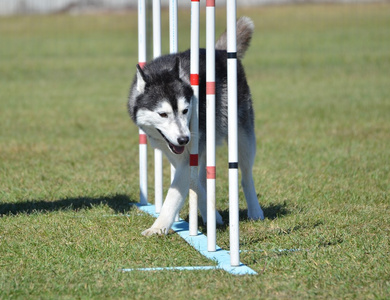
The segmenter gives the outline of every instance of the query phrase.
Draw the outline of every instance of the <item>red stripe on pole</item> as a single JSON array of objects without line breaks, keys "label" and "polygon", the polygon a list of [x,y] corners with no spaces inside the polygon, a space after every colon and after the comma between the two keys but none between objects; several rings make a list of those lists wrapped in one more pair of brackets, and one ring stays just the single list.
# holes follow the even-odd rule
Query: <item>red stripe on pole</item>
[{"label": "red stripe on pole", "polygon": [[206,95],[215,95],[215,82],[206,82]]},{"label": "red stripe on pole", "polygon": [[146,134],[140,134],[139,137],[139,144],[147,144],[147,138]]},{"label": "red stripe on pole", "polygon": [[190,166],[198,166],[198,154],[190,154]]},{"label": "red stripe on pole", "polygon": [[199,0],[191,0],[191,2],[199,2]]},{"label": "red stripe on pole", "polygon": [[209,7],[214,7],[215,5],[215,0],[206,0],[206,6]]},{"label": "red stripe on pole", "polygon": [[216,179],[216,167],[214,166],[209,166],[211,167],[206,167],[207,175],[207,179]]},{"label": "red stripe on pole", "polygon": [[190,74],[190,84],[195,86],[199,85],[199,75],[197,74]]},{"label": "red stripe on pole", "polygon": [[146,64],[146,62],[139,62],[138,64],[141,68],[142,70]]}]

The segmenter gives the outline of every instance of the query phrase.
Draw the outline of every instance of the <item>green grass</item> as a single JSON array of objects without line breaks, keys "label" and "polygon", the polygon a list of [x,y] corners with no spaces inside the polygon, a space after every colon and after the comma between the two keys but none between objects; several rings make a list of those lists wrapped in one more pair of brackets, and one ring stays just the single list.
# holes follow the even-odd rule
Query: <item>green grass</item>
[{"label": "green grass", "polygon": [[[0,298],[178,298],[233,299],[282,298],[337,298],[386,299],[390,297],[390,173],[390,5],[320,5],[274,6],[239,10],[238,15],[247,15],[255,19],[256,31],[251,48],[243,61],[252,90],[256,114],[257,156],[254,172],[255,182],[266,217],[262,223],[246,220],[244,197],[240,194],[241,222],[241,249],[254,251],[242,253],[241,260],[260,274],[256,276],[235,277],[222,271],[120,273],[119,268],[207,265],[211,264],[176,235],[146,238],[139,233],[151,225],[153,219],[130,208],[128,202],[138,202],[138,135],[126,112],[126,98],[137,60],[136,13],[75,16],[64,15],[9,17],[0,20]],[[217,175],[217,205],[228,222],[226,148],[218,150]],[[189,44],[189,12],[182,11],[180,17],[180,49],[185,50]],[[218,228],[218,244],[225,249],[229,247],[228,226]],[[217,27],[220,33],[225,27],[224,11],[219,11]],[[293,249],[302,251],[277,253],[275,249]],[[165,170],[165,188],[168,188],[169,171]],[[164,30],[167,30],[167,11],[164,11]],[[164,38],[163,50],[167,52],[167,42]],[[153,200],[152,183],[148,193]],[[150,171],[153,160],[149,150]],[[188,217],[186,208],[180,216]],[[114,214],[127,216],[107,217]]]}]

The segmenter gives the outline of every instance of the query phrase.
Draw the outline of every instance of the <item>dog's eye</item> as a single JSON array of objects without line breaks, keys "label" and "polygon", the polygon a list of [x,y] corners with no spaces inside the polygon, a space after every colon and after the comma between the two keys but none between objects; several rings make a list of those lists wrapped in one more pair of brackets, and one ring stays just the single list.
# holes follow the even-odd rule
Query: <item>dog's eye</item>
[{"label": "dog's eye", "polygon": [[168,116],[167,113],[159,113],[160,117],[165,118],[169,117]]},{"label": "dog's eye", "polygon": [[185,114],[189,113],[188,112],[188,109],[184,109],[182,113]]}]

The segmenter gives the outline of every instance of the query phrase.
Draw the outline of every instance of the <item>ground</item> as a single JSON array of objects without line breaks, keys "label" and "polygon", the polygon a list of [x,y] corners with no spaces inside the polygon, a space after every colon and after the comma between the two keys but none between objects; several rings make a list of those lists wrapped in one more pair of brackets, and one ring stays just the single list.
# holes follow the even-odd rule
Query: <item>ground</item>
[{"label": "ground", "polygon": [[[323,5],[269,6],[239,10],[238,16],[247,15],[254,19],[256,30],[252,45],[243,62],[252,91],[256,116],[257,156],[254,168],[255,183],[265,214],[264,222],[249,221],[246,217],[244,196],[240,193],[242,261],[260,274],[256,276],[235,277],[223,271],[121,273],[120,268],[211,265],[175,234],[162,237],[145,238],[139,234],[153,223],[153,219],[128,205],[138,201],[138,130],[131,122],[126,110],[126,99],[137,61],[137,13],[76,16],[65,15],[6,17],[0,19],[0,298],[189,298],[300,298],[336,298],[387,299],[390,295],[389,226],[390,88],[390,6],[385,4],[365,5]],[[217,156],[217,206],[228,224],[226,149],[220,149]],[[184,51],[189,45],[189,11],[181,11],[179,48]],[[218,228],[218,246],[229,249],[228,225]],[[217,31],[222,32],[225,27],[224,10],[217,11]],[[163,12],[164,33],[168,26],[167,10]],[[168,52],[168,42],[166,33],[163,40],[163,51]],[[169,168],[165,172],[165,191],[168,186]],[[188,216],[186,206],[181,213],[182,219]],[[151,149],[149,155],[150,171],[153,161]],[[153,202],[152,183],[148,192]],[[278,249],[300,249],[279,252]]]}]

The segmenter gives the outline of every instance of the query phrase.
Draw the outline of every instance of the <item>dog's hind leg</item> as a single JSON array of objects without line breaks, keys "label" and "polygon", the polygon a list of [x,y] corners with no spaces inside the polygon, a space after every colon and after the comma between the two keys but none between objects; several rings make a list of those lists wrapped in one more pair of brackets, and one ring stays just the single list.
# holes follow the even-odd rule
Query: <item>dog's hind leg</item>
[{"label": "dog's hind leg", "polygon": [[242,181],[241,182],[245,195],[248,208],[248,218],[253,220],[264,219],[264,215],[257,198],[257,196],[254,184],[252,170],[255,157],[256,149],[256,141],[255,136],[253,130],[244,130],[241,128],[239,128],[238,137],[239,135],[238,141],[239,167],[240,165]]},{"label": "dog's hind leg", "polygon": [[[207,222],[207,206],[206,185],[206,161],[205,152],[203,152],[201,156],[199,158],[199,175],[198,196],[198,205],[204,224],[208,223]],[[223,221],[221,216],[217,210],[216,212],[216,223],[222,225]]]}]

